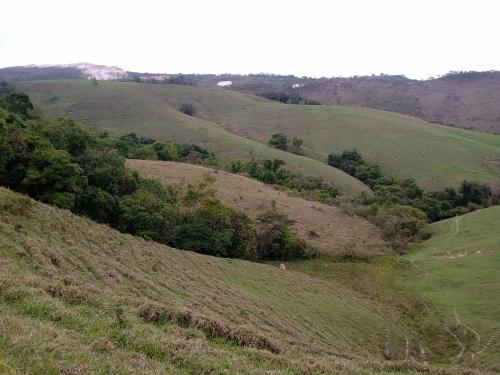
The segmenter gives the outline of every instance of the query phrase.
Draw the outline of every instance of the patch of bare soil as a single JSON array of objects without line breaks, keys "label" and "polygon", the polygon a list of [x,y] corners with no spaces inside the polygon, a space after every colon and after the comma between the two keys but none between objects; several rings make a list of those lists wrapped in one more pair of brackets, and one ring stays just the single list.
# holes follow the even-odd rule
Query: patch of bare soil
[{"label": "patch of bare soil", "polygon": [[474,251],[467,251],[458,253],[454,253],[448,252],[444,255],[439,255],[438,257],[439,259],[448,260],[458,259],[463,258],[467,256],[475,256],[482,255],[484,251],[480,250],[476,250]]}]

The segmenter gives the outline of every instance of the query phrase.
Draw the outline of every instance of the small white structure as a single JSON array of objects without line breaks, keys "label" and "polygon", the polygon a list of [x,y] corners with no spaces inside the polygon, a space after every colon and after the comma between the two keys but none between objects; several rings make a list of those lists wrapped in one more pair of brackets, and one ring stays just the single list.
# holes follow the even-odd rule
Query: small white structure
[{"label": "small white structure", "polygon": [[304,86],[304,84],[303,84],[295,83],[297,84],[293,84],[292,87],[293,89],[300,88]]},{"label": "small white structure", "polygon": [[232,81],[219,81],[217,84],[218,87],[229,87],[233,85]]}]

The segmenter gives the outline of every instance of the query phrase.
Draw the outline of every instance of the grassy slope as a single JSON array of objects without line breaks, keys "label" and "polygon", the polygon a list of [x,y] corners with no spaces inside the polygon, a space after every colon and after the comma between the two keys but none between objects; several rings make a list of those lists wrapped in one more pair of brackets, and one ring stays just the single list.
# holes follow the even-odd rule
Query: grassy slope
[{"label": "grassy slope", "polygon": [[[377,228],[365,220],[354,216],[349,216],[337,207],[288,196],[286,193],[278,191],[258,181],[246,177],[191,164],[159,161],[137,160],[129,160],[128,165],[146,177],[155,178],[168,185],[183,185],[201,180],[205,174],[215,177],[215,186],[217,190],[217,195],[224,203],[241,210],[253,217],[272,209],[273,202],[278,211],[287,213],[290,218],[295,221],[294,230],[301,237],[319,249],[331,253],[342,253],[350,249],[361,253],[376,254],[387,252],[386,248]],[[310,235],[310,231],[314,231],[314,235]]]},{"label": "grassy slope", "polygon": [[[412,117],[365,108],[342,106],[303,106],[282,104],[228,90],[170,85],[150,85],[132,83],[104,82],[96,86],[83,81],[48,81],[15,83],[20,89],[25,91],[52,114],[69,114],[99,128],[122,132],[134,131],[161,139],[169,138],[181,141],[189,140],[206,144],[227,158],[246,157],[251,148],[256,154],[286,159],[288,165],[308,174],[326,175],[325,167],[306,159],[269,149],[245,139],[251,139],[266,143],[272,133],[280,132],[304,139],[307,155],[323,161],[328,153],[341,151],[347,148],[356,148],[370,161],[381,165],[385,173],[401,178],[414,177],[424,188],[433,189],[459,184],[465,178],[486,182],[500,182],[500,136],[434,125]],[[193,103],[198,111],[198,115],[206,120],[189,118],[176,111],[180,104],[185,102]],[[247,138],[232,137],[223,128]],[[340,185],[345,176],[337,178]]]},{"label": "grassy slope", "polygon": [[408,258],[413,262],[414,266],[408,276],[411,284],[433,303],[452,324],[456,324],[470,333],[470,346],[462,357],[476,365],[489,366],[500,371],[500,303],[499,287],[500,283],[500,205],[433,224],[435,235],[416,249]]},{"label": "grassy slope", "polygon": [[411,177],[416,179],[426,189],[435,189],[457,184],[466,178],[486,182],[500,182],[500,136],[434,125],[412,117],[365,108],[342,106],[306,106],[286,105],[278,103],[256,103],[251,106],[222,107],[218,112],[214,111],[210,117],[215,121],[230,124],[231,130],[241,135],[263,141],[267,140],[273,133],[282,132],[294,137],[303,138],[306,146],[306,155],[319,159],[325,159],[329,153],[353,148],[361,152],[366,159],[381,166],[386,174],[392,175],[400,179]]},{"label": "grassy slope", "polygon": [[[19,88],[29,93],[51,113],[68,114],[100,128],[121,131],[134,131],[157,137],[202,142],[227,157],[247,157],[250,149],[260,156],[286,158],[289,165],[309,174],[326,174],[324,168],[306,159],[274,151],[244,139],[230,136],[224,129],[251,139],[266,143],[272,133],[285,132],[290,136],[304,138],[307,155],[322,161],[332,151],[338,152],[348,148],[356,148],[370,161],[381,165],[385,173],[401,178],[414,177],[424,188],[433,189],[459,184],[463,179],[472,179],[485,182],[500,182],[500,136],[430,124],[422,120],[407,116],[365,108],[341,106],[303,106],[282,104],[227,90],[170,85],[149,85],[130,83],[104,82],[96,86],[86,81],[16,82]],[[194,103],[199,115],[207,120],[188,118],[175,110],[184,102]],[[50,101],[56,95],[58,99]]]},{"label": "grassy slope", "polygon": [[[300,272],[282,271],[278,267],[237,260],[221,259],[178,250],[117,232],[107,227],[73,215],[69,212],[38,203],[23,212],[18,195],[0,187],[0,332],[0,372],[17,374],[88,373],[96,374],[165,373],[313,374],[352,370],[401,368],[397,363],[381,362],[382,352],[390,353],[391,358],[404,358],[406,337],[413,340],[415,333],[401,322],[397,310],[369,298],[335,281],[312,277]],[[169,309],[186,318],[183,324],[181,320],[149,323],[139,318],[138,312],[144,303]],[[273,343],[277,353],[253,346],[259,337]],[[231,334],[246,331],[246,345],[230,339]],[[203,333],[208,321],[212,327],[222,327],[214,337]],[[412,368],[407,362],[403,368]]]},{"label": "grassy slope", "polygon": [[215,123],[199,118],[184,115],[177,110],[183,102],[202,102],[209,107],[215,98],[214,106],[219,105],[217,100],[221,99],[228,105],[235,104],[235,98],[244,103],[254,103],[254,99],[240,94],[214,89],[198,89],[185,86],[165,85],[148,85],[132,83],[102,82],[96,85],[84,80],[59,81],[17,82],[16,87],[29,94],[34,102],[40,105],[49,115],[67,115],[77,119],[99,131],[107,131],[119,135],[133,132],[160,140],[199,144],[217,153],[223,160],[242,159],[249,159],[251,152],[256,158],[279,159],[286,161],[288,168],[298,173],[326,178],[348,193],[356,193],[369,190],[364,184],[352,177],[319,161],[281,151],[231,133]]}]

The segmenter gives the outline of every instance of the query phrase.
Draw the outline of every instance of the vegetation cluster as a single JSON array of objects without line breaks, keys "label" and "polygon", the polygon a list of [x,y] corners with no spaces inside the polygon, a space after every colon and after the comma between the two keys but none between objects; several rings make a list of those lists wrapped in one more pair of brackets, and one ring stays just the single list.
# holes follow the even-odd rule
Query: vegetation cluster
[{"label": "vegetation cluster", "polygon": [[204,161],[214,156],[196,145],[182,145],[156,142],[151,139],[139,137],[132,133],[118,139],[109,138],[106,134],[94,135],[69,118],[43,119],[33,113],[33,106],[26,94],[12,93],[0,100],[0,184],[44,202],[63,208],[126,232],[182,249],[219,256],[249,259],[282,259],[297,256],[310,256],[313,252],[305,243],[294,236],[290,230],[291,223],[279,213],[271,212],[253,222],[245,213],[234,210],[216,199],[212,181],[208,178],[198,184],[190,185],[182,193],[171,187],[164,187],[157,180],[143,178],[125,167],[125,157],[137,157],[164,160]]},{"label": "vegetation cluster", "polygon": [[295,174],[284,168],[285,162],[279,159],[275,159],[271,160],[267,159],[258,160],[252,157],[250,160],[235,160],[228,163],[226,168],[230,173],[242,174],[268,184],[274,185],[289,192],[289,193],[298,195],[309,200],[313,200],[329,204],[333,204],[335,199],[340,195],[340,191],[331,183],[321,178],[308,176],[303,176]]},{"label": "vegetation cluster", "polygon": [[290,90],[273,90],[261,92],[258,92],[257,95],[264,97],[271,100],[277,101],[288,104],[292,104],[315,105],[320,105],[321,103],[315,100],[306,98],[302,96],[297,92],[293,92],[291,88]]},{"label": "vegetation cluster", "polygon": [[303,140],[299,138],[292,138],[290,142],[286,134],[278,133],[273,135],[269,141],[269,145],[279,149],[300,155],[303,155],[303,151],[302,148],[303,144]]},{"label": "vegetation cluster", "polygon": [[379,166],[369,163],[362,158],[361,154],[353,150],[346,150],[341,153],[333,153],[328,156],[328,164],[336,168],[340,169],[362,181],[372,188],[374,195],[363,194],[357,199],[350,202],[356,207],[355,211],[378,225],[396,249],[403,253],[411,242],[429,238],[431,234],[428,228],[428,223],[467,213],[477,209],[491,206],[500,203],[500,193],[487,185],[469,181],[463,181],[458,189],[450,187],[442,190],[431,192],[426,192],[419,187],[413,179],[406,179],[402,181],[397,181],[392,177],[383,175]]}]

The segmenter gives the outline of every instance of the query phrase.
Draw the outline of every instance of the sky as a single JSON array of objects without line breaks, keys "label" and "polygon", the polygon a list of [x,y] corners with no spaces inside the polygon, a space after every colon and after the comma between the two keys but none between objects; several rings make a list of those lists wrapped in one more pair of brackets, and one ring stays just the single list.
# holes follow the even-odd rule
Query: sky
[{"label": "sky", "polygon": [[270,73],[317,77],[345,76],[379,74],[403,74],[410,78],[423,79],[444,74],[450,71],[487,70],[500,70],[499,24],[500,1],[494,0],[376,0],[301,0],[204,0],[161,1],[65,0],[5,0],[0,15],[0,67],[34,64],[51,64],[85,62],[117,66],[132,71],[166,73]]}]

